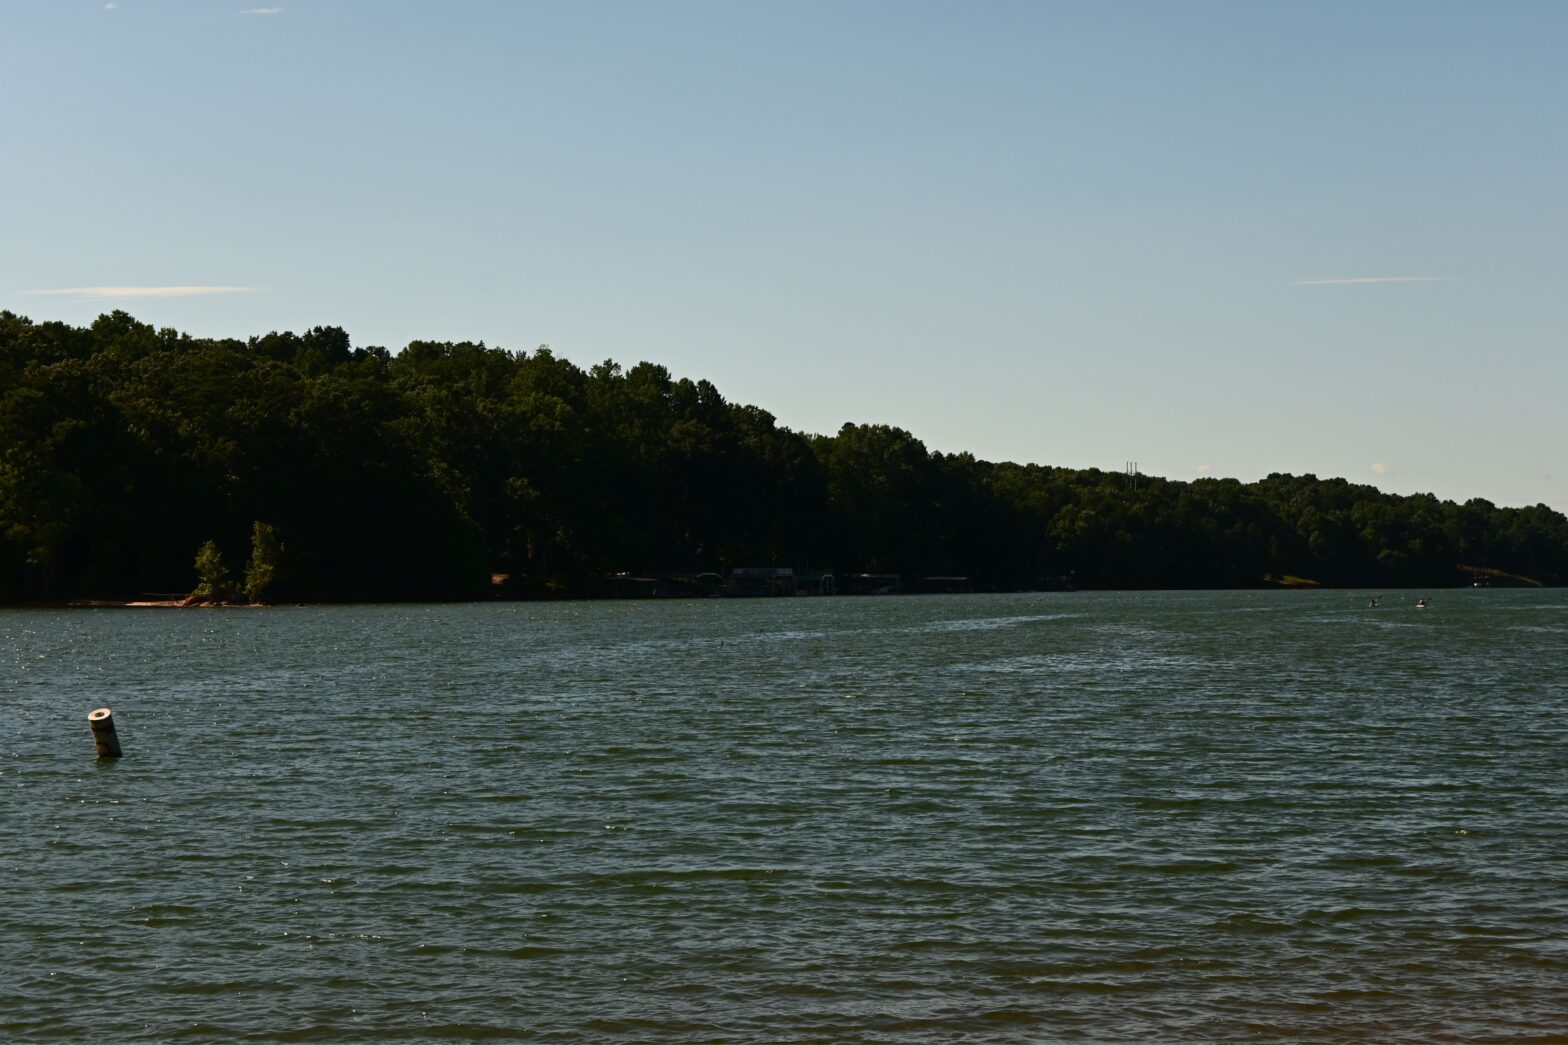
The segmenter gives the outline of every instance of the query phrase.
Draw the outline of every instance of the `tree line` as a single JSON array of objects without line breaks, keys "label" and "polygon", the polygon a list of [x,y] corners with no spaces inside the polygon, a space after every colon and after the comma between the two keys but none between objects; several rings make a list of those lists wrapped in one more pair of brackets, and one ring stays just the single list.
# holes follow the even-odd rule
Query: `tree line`
[{"label": "tree line", "polygon": [[1227,588],[1298,582],[1373,587],[1453,585],[1474,576],[1568,583],[1568,519],[1544,505],[1522,508],[1389,494],[1344,480],[1277,474],[1255,483],[1205,478],[1190,483],[1143,476],[1133,488],[1120,473],[979,460],[971,455],[931,452],[911,433],[882,424],[846,424],[833,436],[793,432],[760,407],[728,402],[708,380],[676,379],[659,364],[577,366],[548,350],[510,351],[468,342],[414,341],[400,352],[358,347],[336,326],[238,339],[202,339],[141,323],[117,310],[82,328],[0,311],[0,601],[131,597],[228,584],[281,600],[485,597],[497,587],[518,595],[590,593],[609,573],[722,573],[741,565],[899,574],[914,588],[925,576],[966,577],[975,588]]}]

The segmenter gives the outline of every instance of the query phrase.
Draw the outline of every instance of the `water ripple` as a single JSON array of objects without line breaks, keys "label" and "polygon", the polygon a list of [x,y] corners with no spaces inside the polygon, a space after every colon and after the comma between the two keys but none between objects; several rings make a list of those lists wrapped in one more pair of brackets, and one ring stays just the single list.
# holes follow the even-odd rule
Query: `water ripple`
[{"label": "water ripple", "polygon": [[[1062,595],[281,609],[265,612],[0,611],[0,1038],[6,1040],[243,1041],[1173,1041],[1560,1040],[1568,977],[1568,761],[1563,606],[1550,592],[1445,592],[1439,613],[1347,592]],[[84,716],[112,703],[129,757],[94,762]]]}]

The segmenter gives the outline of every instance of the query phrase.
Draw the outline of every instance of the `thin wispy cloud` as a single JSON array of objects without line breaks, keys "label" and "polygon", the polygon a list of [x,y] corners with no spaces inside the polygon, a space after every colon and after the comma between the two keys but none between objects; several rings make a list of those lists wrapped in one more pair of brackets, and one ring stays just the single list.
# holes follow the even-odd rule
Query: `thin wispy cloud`
[{"label": "thin wispy cloud", "polygon": [[243,15],[263,16],[278,15],[283,11],[283,7],[265,7],[259,8],[245,9],[239,12]]},{"label": "thin wispy cloud", "polygon": [[1414,276],[1373,276],[1369,277],[1320,278],[1295,280],[1291,285],[1302,286],[1387,284],[1423,283],[1449,281],[1452,277]]},{"label": "thin wispy cloud", "polygon": [[177,298],[254,292],[261,288],[243,286],[94,286],[84,287],[36,290],[25,292],[32,295],[61,297],[82,300],[123,299],[134,298]]},{"label": "thin wispy cloud", "polygon": [[103,5],[103,10],[108,11],[113,11],[118,8],[118,4],[114,2],[110,2]]},{"label": "thin wispy cloud", "polygon": [[1375,476],[1386,477],[1393,474],[1393,470],[1384,464],[1377,462],[1370,464],[1370,470]]}]

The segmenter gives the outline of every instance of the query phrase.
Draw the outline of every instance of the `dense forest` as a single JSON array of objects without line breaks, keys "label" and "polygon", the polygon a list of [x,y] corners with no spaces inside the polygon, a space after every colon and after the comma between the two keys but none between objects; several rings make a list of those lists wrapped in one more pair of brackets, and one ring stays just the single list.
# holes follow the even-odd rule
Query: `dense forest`
[{"label": "dense forest", "polygon": [[210,341],[150,327],[119,311],[82,328],[0,312],[0,602],[136,597],[222,582],[225,571],[270,599],[437,598],[599,593],[612,575],[726,575],[733,567],[786,566],[839,573],[899,574],[910,591],[932,577],[961,577],[976,589],[1253,587],[1282,583],[1385,587],[1469,584],[1472,577],[1568,583],[1568,519],[1543,505],[1520,509],[1390,494],[1337,479],[1277,474],[1252,484],[1217,478],[1184,483],[1143,476],[1134,487],[1119,473],[1003,463],[928,451],[911,433],[881,424],[847,424],[830,437],[792,432],[759,407],[728,403],[710,382],[675,379],[658,364],[576,366],[545,348],[523,353],[464,343],[414,341],[401,352],[353,347],[341,328]]}]

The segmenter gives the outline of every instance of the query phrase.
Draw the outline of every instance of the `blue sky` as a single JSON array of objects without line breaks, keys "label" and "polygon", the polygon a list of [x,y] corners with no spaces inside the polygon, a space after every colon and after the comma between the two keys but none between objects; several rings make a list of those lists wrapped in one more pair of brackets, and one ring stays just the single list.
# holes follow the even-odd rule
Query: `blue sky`
[{"label": "blue sky", "polygon": [[544,343],[577,362],[654,360],[807,431],[833,432],[845,420],[899,424],[938,449],[1000,459],[1119,469],[1127,459],[1174,479],[1310,471],[1406,492],[1568,508],[1565,321],[1568,317],[1568,5],[1553,3],[1168,3],[678,2],[447,3],[328,0],[9,0],[0,14],[0,308],[82,324],[113,308],[203,336],[341,324],[361,346],[439,337],[526,349]]}]

